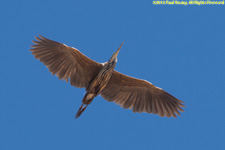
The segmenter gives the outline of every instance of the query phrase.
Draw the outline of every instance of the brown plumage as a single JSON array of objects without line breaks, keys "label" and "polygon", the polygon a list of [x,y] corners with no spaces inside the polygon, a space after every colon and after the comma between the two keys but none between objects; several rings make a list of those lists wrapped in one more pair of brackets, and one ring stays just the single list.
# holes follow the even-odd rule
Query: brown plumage
[{"label": "brown plumage", "polygon": [[114,53],[108,62],[102,64],[90,59],[76,49],[54,41],[48,39],[42,36],[36,37],[37,41],[33,41],[36,45],[32,45],[33,49],[31,49],[33,55],[47,66],[50,72],[54,75],[54,74],[63,80],[70,81],[71,85],[81,88],[86,88],[87,93],[85,95],[82,101],[82,104],[77,113],[75,118],[79,117],[96,96],[100,94],[105,99],[109,101],[113,101],[121,106],[126,109],[133,109],[133,112],[144,112],[158,114],[161,116],[176,117],[176,114],[180,116],[180,112],[184,110],[180,107],[184,107],[183,102],[171,95],[165,91],[155,86],[147,81],[134,78],[120,73],[114,70],[117,60],[117,56],[123,43],[121,45],[118,50]]}]

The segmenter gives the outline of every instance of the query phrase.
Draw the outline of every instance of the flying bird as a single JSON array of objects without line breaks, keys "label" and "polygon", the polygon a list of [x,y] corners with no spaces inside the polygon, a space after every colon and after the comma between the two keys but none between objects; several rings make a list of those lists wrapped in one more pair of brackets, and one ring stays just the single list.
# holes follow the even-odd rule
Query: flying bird
[{"label": "flying bird", "polygon": [[70,81],[70,85],[80,88],[86,88],[86,93],[82,101],[82,104],[76,114],[75,118],[79,117],[93,100],[96,96],[100,94],[103,98],[110,102],[113,101],[121,106],[126,109],[128,108],[133,110],[133,112],[145,112],[150,113],[157,114],[161,116],[171,117],[171,116],[176,118],[176,114],[180,115],[179,111],[183,112],[184,110],[180,107],[186,107],[181,103],[185,103],[160,88],[155,86],[148,81],[135,78],[125,75],[114,70],[117,62],[117,56],[123,44],[123,42],[120,46],[107,62],[103,63],[99,63],[89,58],[83,54],[77,49],[55,41],[51,40],[39,35],[33,43],[31,51],[34,56],[46,65],[50,72],[54,75],[58,76],[58,78],[63,80]]}]

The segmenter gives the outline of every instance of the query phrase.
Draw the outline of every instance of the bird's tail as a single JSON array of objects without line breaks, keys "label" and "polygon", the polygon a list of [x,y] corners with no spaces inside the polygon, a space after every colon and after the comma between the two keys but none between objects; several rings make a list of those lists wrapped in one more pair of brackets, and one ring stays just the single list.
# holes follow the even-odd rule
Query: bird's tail
[{"label": "bird's tail", "polygon": [[[82,104],[76,114],[75,119],[79,117],[84,111],[87,107],[89,105],[87,104]],[[83,106],[84,105],[86,106]]]}]

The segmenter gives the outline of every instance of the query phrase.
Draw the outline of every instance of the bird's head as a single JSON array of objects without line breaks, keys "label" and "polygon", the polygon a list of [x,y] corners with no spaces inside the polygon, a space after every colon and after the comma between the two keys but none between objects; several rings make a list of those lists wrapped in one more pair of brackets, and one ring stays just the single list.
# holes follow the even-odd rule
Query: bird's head
[{"label": "bird's head", "polygon": [[122,46],[124,42],[123,42],[117,50],[111,57],[108,62],[110,62],[108,63],[117,62],[117,56],[120,50],[120,49]]}]

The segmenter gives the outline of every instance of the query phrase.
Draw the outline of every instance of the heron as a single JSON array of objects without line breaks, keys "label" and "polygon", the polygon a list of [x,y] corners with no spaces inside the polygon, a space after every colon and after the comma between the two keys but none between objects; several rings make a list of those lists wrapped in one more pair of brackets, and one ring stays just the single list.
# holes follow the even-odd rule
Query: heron
[{"label": "heron", "polygon": [[117,62],[117,57],[120,50],[124,42],[120,46],[107,62],[103,63],[99,63],[89,58],[83,54],[77,49],[55,41],[51,40],[40,35],[34,37],[37,39],[33,41],[34,45],[31,45],[32,49],[30,49],[35,58],[40,60],[49,70],[52,74],[58,76],[58,78],[67,82],[69,81],[71,85],[80,88],[86,88],[86,93],[82,99],[82,103],[76,114],[75,118],[77,118],[84,112],[88,105],[90,105],[93,100],[97,95],[101,95],[104,99],[110,102],[114,102],[124,108],[127,109],[127,108],[132,109],[133,112],[143,112],[157,114],[162,117],[172,117],[176,118],[180,113],[184,111],[181,107],[185,107],[184,102],[178,99],[162,89],[145,80],[134,78],[123,74],[119,72],[114,70]]}]

